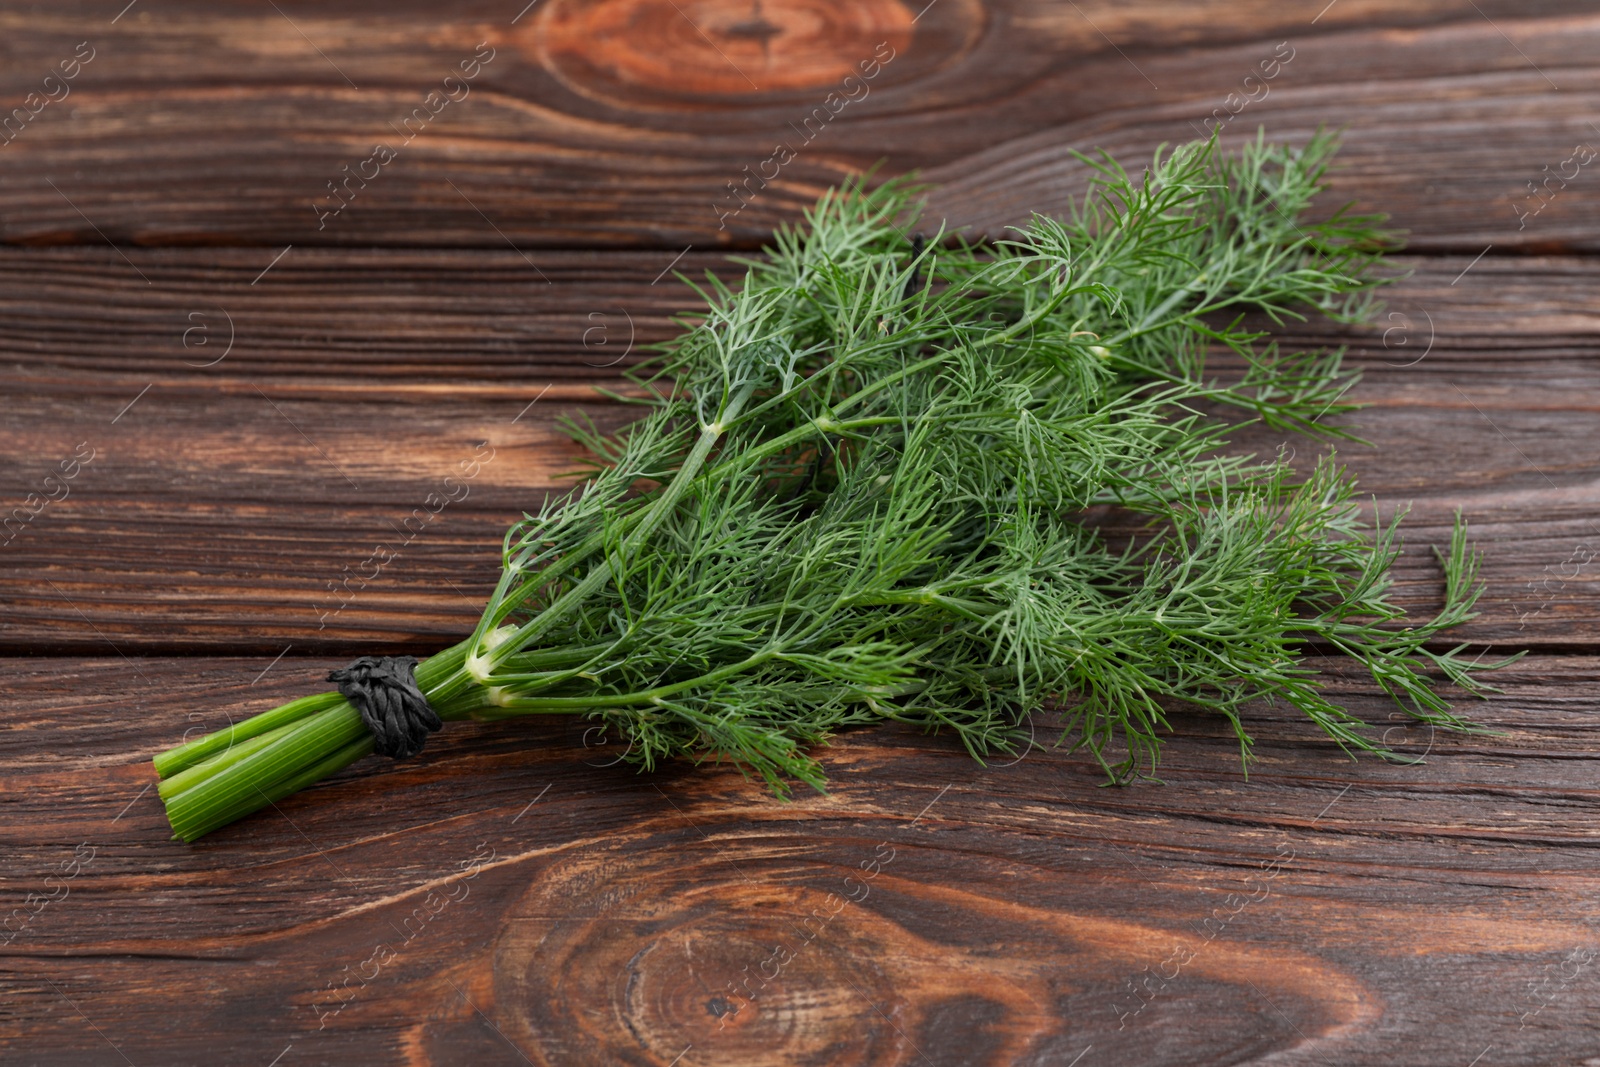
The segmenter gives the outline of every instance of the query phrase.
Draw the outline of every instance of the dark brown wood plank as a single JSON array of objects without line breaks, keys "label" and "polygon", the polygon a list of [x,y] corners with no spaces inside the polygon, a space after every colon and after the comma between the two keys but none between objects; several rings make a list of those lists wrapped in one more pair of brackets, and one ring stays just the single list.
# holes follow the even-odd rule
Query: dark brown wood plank
[{"label": "dark brown wood plank", "polygon": [[[994,230],[1035,210],[1057,210],[1084,176],[1066,152],[1106,146],[1137,166],[1159,141],[1189,138],[1235,92],[1257,96],[1229,126],[1298,139],[1320,124],[1350,127],[1336,193],[1391,213],[1419,248],[1475,250],[1485,244],[1593,250],[1597,183],[1574,176],[1546,209],[1520,230],[1515,205],[1581,143],[1600,137],[1590,125],[1600,88],[1591,58],[1600,40],[1600,18],[1583,2],[1375,5],[1346,1],[1320,14],[1258,0],[1242,3],[1041,4],[1030,0],[920,4],[884,0],[838,9],[809,0],[768,0],[756,20],[745,4],[701,4],[690,14],[668,0],[546,0],[512,24],[516,3],[444,12],[419,3],[387,5],[380,16],[358,5],[169,5],[116,19],[88,3],[6,13],[0,102],[27,107],[0,154],[0,240],[9,242],[334,244],[700,247],[757,242],[828,186],[881,160],[889,173],[919,168],[946,186],[935,207],[954,224]],[[1242,81],[1276,54],[1288,57],[1269,84]],[[886,60],[870,82],[844,80],[876,56]],[[443,82],[463,62],[480,64],[471,84]],[[42,81],[63,62],[79,64],[69,85]],[[729,185],[750,180],[743,209]],[[336,200],[327,186],[357,175]]]},{"label": "dark brown wood plank", "polygon": [[413,763],[368,762],[192,847],[169,841],[146,757],[182,736],[312,689],[336,660],[289,657],[270,668],[263,659],[96,660],[6,660],[10,732],[0,752],[1,901],[15,933],[0,948],[0,1045],[14,1062],[139,1063],[259,1062],[410,1062],[693,1064],[1004,1064],[1081,1063],[1263,1063],[1273,1055],[1347,1065],[1470,1063],[1575,1063],[1600,1053],[1600,987],[1594,975],[1596,698],[1600,659],[1532,658],[1505,673],[1506,692],[1472,708],[1497,733],[1466,738],[1407,728],[1368,682],[1335,680],[1334,693],[1427,762],[1417,767],[1348,760],[1285,708],[1250,715],[1260,760],[1244,780],[1231,736],[1211,719],[1178,715],[1157,784],[1108,789],[1089,758],[1048,749],[982,769],[950,742],[891,729],[851,732],[824,753],[833,791],[780,805],[729,769],[675,767],[638,777],[573,721],[451,726]]},{"label": "dark brown wood plank", "polygon": [[[611,425],[631,412],[596,398],[589,383],[616,380],[608,362],[671,334],[670,313],[691,306],[694,295],[661,273],[672,257],[657,253],[541,252],[547,285],[515,253],[297,250],[254,286],[263,259],[257,250],[130,250],[148,285],[100,249],[10,250],[0,256],[10,403],[0,414],[7,544],[0,548],[0,649],[96,652],[221,649],[260,652],[370,649],[374,644],[428,653],[467,630],[495,577],[501,533],[524,509],[535,508],[583,458],[553,420],[583,412]],[[1374,447],[1347,446],[1343,456],[1385,514],[1411,501],[1410,550],[1397,571],[1403,601],[1423,611],[1437,598],[1440,578],[1428,547],[1444,540],[1453,510],[1463,508],[1485,553],[1485,615],[1461,632],[1476,641],[1589,648],[1600,636],[1593,561],[1600,555],[1600,415],[1592,261],[1488,256],[1401,259],[1415,274],[1391,291],[1391,308],[1372,330],[1287,329],[1286,344],[1348,343],[1367,377],[1354,396],[1371,405],[1351,423]],[[400,554],[376,575],[364,563],[382,543]],[[676,266],[699,273],[719,260],[693,252]],[[1242,443],[1271,450],[1288,439],[1254,432]],[[72,479],[45,480],[91,451]],[[457,480],[488,449],[494,455],[470,481]],[[429,493],[457,498],[432,512]],[[231,316],[235,347],[223,357]],[[1310,456],[1314,442],[1287,442]]]},{"label": "dark brown wood plank", "polygon": [[210,393],[271,385],[275,395],[455,396],[513,404],[556,379],[558,397],[562,386],[603,381],[615,385],[619,367],[639,360],[648,346],[676,335],[670,318],[701,303],[674,275],[700,280],[712,268],[735,280],[725,253],[544,250],[526,258],[506,248],[446,251],[294,249],[274,263],[274,249],[130,249],[126,261],[109,248],[0,249],[0,364],[18,387],[41,391],[105,381],[108,401],[119,397],[132,377]]}]

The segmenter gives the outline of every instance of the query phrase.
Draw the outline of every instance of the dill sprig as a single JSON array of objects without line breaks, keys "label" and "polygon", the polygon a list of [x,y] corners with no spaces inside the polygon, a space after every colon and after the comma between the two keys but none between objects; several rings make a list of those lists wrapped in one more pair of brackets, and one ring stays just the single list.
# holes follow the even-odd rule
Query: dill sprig
[{"label": "dill sprig", "polygon": [[[1154,769],[1170,705],[1196,706],[1227,718],[1248,761],[1244,705],[1279,698],[1301,709],[1342,747],[1397,758],[1327,695],[1307,653],[1337,651],[1358,660],[1407,713],[1428,724],[1468,729],[1435,689],[1436,678],[1479,693],[1486,664],[1434,638],[1474,614],[1477,562],[1459,518],[1443,564],[1445,604],[1431,620],[1408,620],[1389,598],[1398,522],[1368,526],[1350,476],[1328,454],[1302,478],[1285,459],[1229,451],[1227,433],[1252,421],[1335,440],[1354,378],[1335,351],[1284,352],[1244,317],[1367,319],[1388,238],[1378,217],[1340,212],[1323,221],[1303,221],[1335,147],[1322,133],[1299,150],[1258,140],[1226,158],[1211,140],[1161,150],[1137,179],[1106,155],[1089,158],[1094,184],[1067,220],[1037,216],[1010,239],[978,244],[947,233],[910,241],[920,189],[904,180],[832,191],[745,269],[737,288],[711,276],[696,289],[705,304],[634,378],[649,389],[644,416],[614,435],[571,425],[596,458],[583,485],[515,523],[504,538],[501,576],[472,635],[417,667],[417,682],[443,720],[571,713],[600,720],[627,740],[627,759],[648,770],[670,759],[729,760],[785,796],[794,782],[825,786],[811,748],[842,728],[892,719],[954,736],[977,758],[1026,744],[1025,719],[1048,704],[1064,709],[1067,734],[1117,779]],[[174,833],[189,841],[350,764],[373,749],[358,713],[335,693],[292,702],[155,759]],[[1107,537],[1087,517],[1111,509],[1135,535]],[[1232,356],[1231,377],[1207,368],[1214,353]]]}]

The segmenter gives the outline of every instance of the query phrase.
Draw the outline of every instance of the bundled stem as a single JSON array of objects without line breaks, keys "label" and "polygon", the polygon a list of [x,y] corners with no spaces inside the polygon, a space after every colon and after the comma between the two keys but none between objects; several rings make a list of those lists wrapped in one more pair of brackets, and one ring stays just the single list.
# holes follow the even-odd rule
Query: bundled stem
[{"label": "bundled stem", "polygon": [[[1283,353],[1264,333],[1240,326],[1251,309],[1279,322],[1314,312],[1353,322],[1368,316],[1385,238],[1377,218],[1340,213],[1322,223],[1299,223],[1334,149],[1321,134],[1300,151],[1258,141],[1229,160],[1211,142],[1160,150],[1140,181],[1101,156],[1093,189],[1068,221],[1036,217],[1017,239],[977,247],[954,237],[908,242],[916,190],[901,182],[828,193],[798,229],[784,229],[735,291],[712,276],[700,291],[706,305],[638,378],[653,389],[649,413],[615,436],[571,427],[597,458],[586,484],[514,525],[504,539],[501,577],[470,637],[418,665],[417,682],[443,720],[574,713],[602,720],[628,738],[627,758],[647,769],[668,758],[730,759],[784,796],[794,779],[822,789],[823,773],[805,749],[843,727],[891,719],[956,734],[973,756],[1016,749],[1022,719],[1051,700],[1068,707],[1075,738],[1116,778],[1155,765],[1167,702],[1180,701],[1225,715],[1249,758],[1240,707],[1259,698],[1282,698],[1302,709],[1342,746],[1390,755],[1325,695],[1304,651],[1333,648],[1354,658],[1419,721],[1466,729],[1433,687],[1433,674],[1473,692],[1484,664],[1432,646],[1439,632],[1472,617],[1477,569],[1460,521],[1443,562],[1447,601],[1435,619],[1408,624],[1388,598],[1396,526],[1366,527],[1349,478],[1327,455],[1302,479],[1284,458],[1230,454],[1218,405],[1244,419],[1332,438],[1351,383],[1336,352]],[[189,841],[355,762],[373,749],[358,712],[335,693],[302,698],[155,759],[175,835]],[[1108,504],[1145,525],[1119,548],[1084,522],[1086,509]],[[1220,349],[1243,371],[1227,384],[1207,372],[1206,358]]]}]

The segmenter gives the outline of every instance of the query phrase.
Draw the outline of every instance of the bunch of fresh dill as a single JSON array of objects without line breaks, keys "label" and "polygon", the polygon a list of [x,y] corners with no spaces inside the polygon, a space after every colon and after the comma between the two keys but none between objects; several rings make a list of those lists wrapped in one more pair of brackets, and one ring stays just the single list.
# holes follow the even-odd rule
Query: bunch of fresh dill
[{"label": "bunch of fresh dill", "polygon": [[[1443,562],[1446,604],[1434,620],[1408,625],[1388,598],[1395,526],[1366,527],[1349,478],[1327,457],[1301,479],[1283,459],[1230,455],[1223,434],[1243,420],[1335,436],[1320,420],[1348,410],[1339,353],[1287,353],[1240,323],[1254,309],[1278,322],[1313,311],[1347,322],[1367,317],[1385,236],[1370,215],[1300,223],[1334,149],[1322,134],[1300,150],[1257,142],[1223,158],[1212,140],[1161,151],[1138,180],[1102,154],[1090,193],[1068,221],[1037,217],[1013,239],[977,246],[942,233],[929,243],[907,240],[915,190],[900,181],[824,195],[800,229],[782,229],[736,290],[710,278],[703,308],[638,379],[651,387],[648,413],[615,436],[573,427],[599,459],[584,486],[514,525],[505,537],[502,575],[472,636],[420,664],[415,680],[442,720],[573,713],[605,721],[644,769],[674,757],[730,759],[784,794],[793,779],[822,788],[823,773],[806,749],[843,727],[891,719],[956,735],[973,755],[1012,750],[1025,717],[1052,701],[1068,712],[1072,736],[1114,776],[1154,765],[1167,701],[1195,705],[1227,717],[1248,757],[1241,706],[1264,697],[1297,705],[1343,747],[1382,751],[1351,714],[1327,700],[1304,652],[1337,650],[1357,659],[1412,716],[1447,727],[1465,727],[1433,689],[1434,674],[1473,691],[1478,663],[1430,644],[1439,632],[1472,616],[1476,563],[1459,524]],[[357,711],[335,692],[295,701],[155,758],[175,835],[189,841],[366,756],[374,741]],[[1115,547],[1084,519],[1105,504],[1144,523],[1143,533]],[[1225,349],[1244,370],[1228,385],[1207,374],[1206,355]]]}]

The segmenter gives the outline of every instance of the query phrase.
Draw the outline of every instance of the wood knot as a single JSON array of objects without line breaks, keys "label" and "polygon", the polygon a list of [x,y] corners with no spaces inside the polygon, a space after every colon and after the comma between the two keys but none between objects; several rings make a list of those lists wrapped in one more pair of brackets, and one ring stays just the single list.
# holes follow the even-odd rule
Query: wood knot
[{"label": "wood knot", "polygon": [[[932,947],[878,911],[877,886],[887,886],[887,873],[870,881],[850,853],[847,865],[809,864],[796,871],[785,839],[773,878],[762,874],[760,856],[731,869],[720,846],[694,834],[656,852],[657,835],[571,852],[545,867],[513,910],[495,949],[498,1022],[534,1062],[636,1063],[639,1052],[667,1064],[691,1042],[704,1062],[774,1065],[810,1062],[891,1062],[904,1039],[890,1026],[862,1026],[866,1004],[881,1004],[907,1033],[916,1029],[922,1017],[905,1006],[928,998],[921,984],[964,995],[976,990],[928,963]],[[859,850],[874,856],[871,843]]]},{"label": "wood knot", "polygon": [[662,97],[743,97],[835,89],[848,77],[860,78],[860,64],[874,60],[875,48],[888,55],[906,51],[913,36],[913,11],[898,0],[865,0],[847,5],[820,0],[550,0],[528,31],[540,61],[581,94],[659,105]]}]

